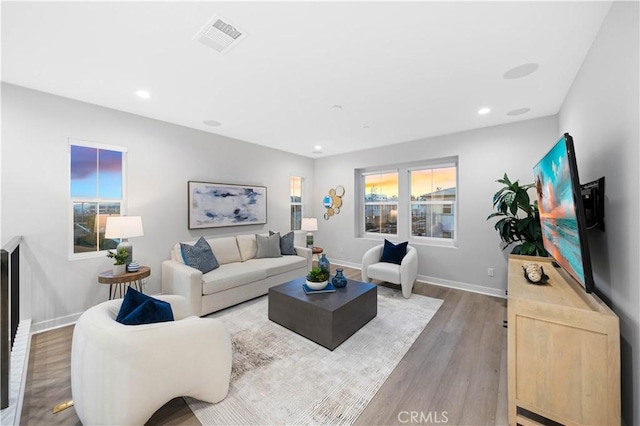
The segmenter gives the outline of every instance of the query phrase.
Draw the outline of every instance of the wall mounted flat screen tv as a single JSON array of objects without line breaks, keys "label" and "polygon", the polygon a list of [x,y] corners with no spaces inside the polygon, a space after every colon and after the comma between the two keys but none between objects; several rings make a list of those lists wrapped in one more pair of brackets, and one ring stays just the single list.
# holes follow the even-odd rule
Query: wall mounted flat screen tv
[{"label": "wall mounted flat screen tv", "polygon": [[586,224],[574,148],[573,138],[566,132],[560,139],[533,169],[542,230],[544,247],[555,260],[560,265],[589,292],[594,291],[594,284],[587,237]]}]

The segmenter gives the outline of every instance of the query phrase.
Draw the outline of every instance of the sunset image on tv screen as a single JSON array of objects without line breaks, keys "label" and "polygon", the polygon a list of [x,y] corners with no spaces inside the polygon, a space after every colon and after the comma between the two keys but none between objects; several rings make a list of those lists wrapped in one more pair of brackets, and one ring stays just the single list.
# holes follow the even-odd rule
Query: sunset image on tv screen
[{"label": "sunset image on tv screen", "polygon": [[563,136],[551,150],[534,168],[534,173],[544,244],[545,248],[555,260],[559,263],[578,281],[585,287],[585,280],[574,198],[572,188],[566,141]]}]

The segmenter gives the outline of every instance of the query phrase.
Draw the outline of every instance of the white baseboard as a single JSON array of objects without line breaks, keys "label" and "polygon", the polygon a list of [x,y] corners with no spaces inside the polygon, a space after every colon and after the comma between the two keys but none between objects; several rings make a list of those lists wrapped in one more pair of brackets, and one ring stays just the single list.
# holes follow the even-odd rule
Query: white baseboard
[{"label": "white baseboard", "polygon": [[505,292],[504,290],[487,287],[461,282],[454,281],[427,276],[418,275],[417,280],[423,282],[444,287],[457,289],[482,294],[502,298],[506,298]]},{"label": "white baseboard", "polygon": [[330,259],[330,262],[335,265],[342,266],[344,266],[356,269],[361,269],[362,264],[350,262],[334,259]]},{"label": "white baseboard", "polygon": [[[487,295],[502,298],[506,298],[505,290],[486,287],[468,283],[460,282],[422,275],[418,275],[417,281],[449,288],[451,288]],[[361,270],[362,266],[361,264],[345,261],[338,259],[330,259],[330,262],[334,265],[344,266]]]},{"label": "white baseboard", "polygon": [[77,313],[40,322],[31,325],[31,330],[32,334],[40,333],[46,331],[67,326],[75,323],[83,312]]}]

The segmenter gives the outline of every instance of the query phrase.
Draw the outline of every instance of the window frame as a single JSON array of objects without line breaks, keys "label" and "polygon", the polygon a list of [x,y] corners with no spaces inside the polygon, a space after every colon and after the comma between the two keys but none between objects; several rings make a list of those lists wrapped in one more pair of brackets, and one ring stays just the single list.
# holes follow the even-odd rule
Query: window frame
[{"label": "window frame", "polygon": [[[458,156],[447,157],[403,163],[397,163],[358,169],[354,170],[354,175],[359,215],[355,219],[355,237],[378,240],[393,239],[408,241],[412,244],[449,247],[457,247],[459,236],[459,165]],[[451,204],[454,212],[453,227],[453,238],[448,238],[425,236],[413,236],[411,226],[411,208],[414,203],[411,199],[411,171],[443,168],[454,167],[456,172],[456,195],[455,200],[447,201],[424,202],[424,204]],[[390,173],[398,170],[398,201],[389,204],[397,204],[397,234],[387,234],[367,232],[365,229],[366,225],[365,210],[365,175]]]},{"label": "window frame", "polygon": [[[101,203],[120,203],[120,215],[126,215],[127,185],[127,177],[128,149],[125,147],[102,143],[95,142],[72,138],[68,138],[67,159],[68,173],[67,186],[69,204],[67,241],[68,245],[68,260],[77,260],[104,257],[107,249],[103,249],[92,251],[78,253],[74,252],[74,203],[97,203],[98,207],[98,211],[97,215],[99,215],[99,207]],[[73,197],[71,193],[71,146],[77,146],[97,149],[100,150],[117,151],[122,153],[122,191],[121,198],[81,197]]]},{"label": "window frame", "polygon": [[[295,229],[293,225],[293,212],[292,207],[296,206],[300,206],[301,220],[304,216],[304,188],[305,178],[301,176],[290,175],[289,180],[289,220],[291,231],[299,231],[302,229]],[[300,180],[300,202],[295,202],[291,200],[293,193],[293,184],[292,179],[296,178]]]},{"label": "window frame", "polygon": [[[361,200],[362,204],[361,213],[361,218],[362,224],[361,231],[365,236],[378,238],[381,236],[397,237],[399,228],[398,223],[399,217],[400,191],[400,171],[396,168],[387,169],[378,171],[364,172],[361,175],[361,187],[362,195]],[[378,175],[382,175],[385,174],[396,174],[398,181],[398,199],[395,201],[385,201],[369,202],[365,201],[366,193],[365,185],[366,176]],[[382,207],[387,205],[396,207],[396,232],[392,234],[391,233],[371,232],[366,230],[366,206],[378,206]]]},{"label": "window frame", "polygon": [[[439,245],[451,241],[454,245],[457,239],[458,227],[458,166],[457,162],[439,162],[425,166],[407,167],[409,194],[408,222],[409,220],[408,235],[409,239],[413,241],[424,241],[430,244]],[[456,182],[455,200],[441,200],[415,201],[411,200],[411,172],[416,171],[442,169],[445,168],[456,168],[456,174],[455,178]],[[454,237],[450,238],[426,236],[420,236],[412,235],[411,223],[412,219],[411,215],[413,205],[451,205],[453,209],[453,233]]]}]

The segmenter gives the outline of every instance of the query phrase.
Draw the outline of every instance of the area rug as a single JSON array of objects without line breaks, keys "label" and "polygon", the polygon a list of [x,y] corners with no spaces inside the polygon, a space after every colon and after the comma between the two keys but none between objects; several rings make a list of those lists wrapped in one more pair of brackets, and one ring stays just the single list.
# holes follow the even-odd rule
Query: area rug
[{"label": "area rug", "polygon": [[184,398],[202,425],[210,425],[351,424],[355,421],[442,304],[440,300],[414,294],[408,299],[403,298],[400,291],[378,286],[378,312],[376,317],[333,351],[327,349],[273,322],[268,319],[268,301],[266,296],[208,316],[222,320],[231,332],[233,351],[232,377],[228,396],[220,403],[210,404],[190,398]]}]

